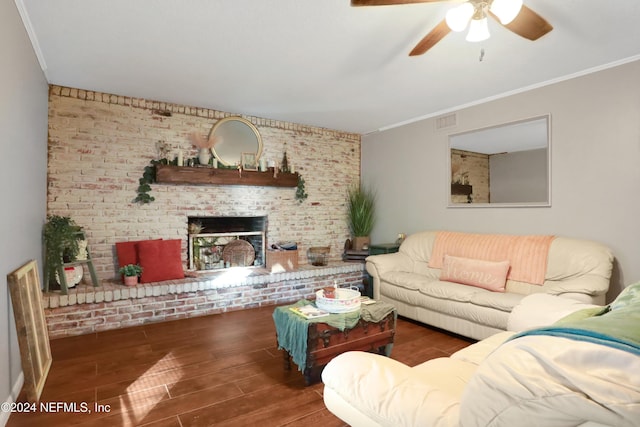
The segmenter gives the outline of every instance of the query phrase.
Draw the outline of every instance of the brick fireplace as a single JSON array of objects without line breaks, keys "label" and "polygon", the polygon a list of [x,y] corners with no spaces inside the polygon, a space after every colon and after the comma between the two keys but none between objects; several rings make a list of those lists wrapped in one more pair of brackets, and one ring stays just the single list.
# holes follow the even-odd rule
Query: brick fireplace
[{"label": "brick fireplace", "polygon": [[[156,200],[147,205],[132,203],[145,167],[154,159],[175,156],[181,150],[186,160],[198,154],[187,138],[191,131],[206,135],[216,121],[232,114],[213,110],[51,85],[49,95],[48,182],[47,214],[69,216],[84,228],[101,285],[97,288],[82,283],[64,296],[57,293],[45,294],[47,320],[52,338],[258,306],[281,304],[313,296],[316,289],[335,283],[347,286],[360,283],[364,274],[362,263],[342,263],[341,252],[349,233],[346,221],[346,194],[349,187],[360,180],[360,135],[264,118],[246,116],[259,130],[264,145],[262,155],[268,161],[281,161],[284,152],[305,181],[308,198],[302,202],[296,200],[296,188],[225,185],[152,184],[150,194]],[[185,270],[189,269],[190,242],[186,229],[193,218],[223,218],[228,217],[263,217],[265,222],[263,243],[251,242],[258,265],[264,263],[261,246],[281,241],[296,241],[302,254],[311,246],[331,246],[329,266],[311,267],[301,255],[298,271],[273,274],[257,265],[244,269],[216,269],[212,258],[198,277],[127,287],[120,284],[115,253],[115,242],[163,238],[182,240],[182,260]],[[237,265],[248,263],[239,256],[232,258]]]},{"label": "brick fireplace", "polygon": [[[296,241],[301,253],[314,246],[328,246],[332,248],[331,259],[339,260],[349,231],[346,221],[346,194],[350,185],[360,180],[360,135],[261,118],[247,117],[259,130],[264,145],[262,157],[269,161],[280,161],[286,151],[289,160],[304,179],[309,197],[302,203],[295,199],[296,188],[286,188],[233,185],[208,185],[152,184],[150,194],[156,200],[146,205],[133,203],[140,178],[151,160],[166,156],[171,157],[182,151],[185,159],[197,156],[197,151],[190,143],[188,136],[192,131],[206,135],[216,121],[230,114],[224,112],[51,85],[49,100],[48,182],[47,213],[72,217],[86,232],[97,273],[101,281],[118,278],[114,246],[116,242],[150,239],[182,239],[183,263],[185,269],[189,268],[189,245],[186,231],[190,218],[225,217],[268,217],[268,227],[265,231],[265,244],[281,241]],[[161,146],[165,147],[165,154],[158,152]]]},{"label": "brick fireplace", "polygon": [[199,272],[220,270],[233,267],[263,267],[265,263],[265,256],[267,221],[267,216],[223,216],[221,217],[189,217],[187,230],[193,231],[195,227],[200,230],[196,233],[188,232],[188,268]]}]

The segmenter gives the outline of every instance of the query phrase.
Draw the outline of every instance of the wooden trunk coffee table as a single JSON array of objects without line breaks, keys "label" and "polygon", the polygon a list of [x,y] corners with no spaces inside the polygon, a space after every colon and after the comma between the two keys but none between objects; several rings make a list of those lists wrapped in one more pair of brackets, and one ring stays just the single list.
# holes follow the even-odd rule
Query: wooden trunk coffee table
[{"label": "wooden trunk coffee table", "polygon": [[[324,367],[333,357],[348,351],[367,351],[389,356],[394,342],[396,319],[395,308],[378,322],[365,321],[360,317],[354,327],[342,329],[332,326],[321,319],[308,320],[288,310],[288,306],[276,307],[276,311],[281,310],[287,311],[286,315],[280,311],[284,322],[303,322],[299,330],[306,331],[306,360],[303,366],[298,366],[304,375],[305,381],[307,385],[317,382]],[[293,345],[305,347],[303,342],[305,333],[303,332],[294,338],[299,342],[289,344],[278,341],[283,352],[285,369],[290,371]],[[288,325],[279,325],[283,328]]]}]

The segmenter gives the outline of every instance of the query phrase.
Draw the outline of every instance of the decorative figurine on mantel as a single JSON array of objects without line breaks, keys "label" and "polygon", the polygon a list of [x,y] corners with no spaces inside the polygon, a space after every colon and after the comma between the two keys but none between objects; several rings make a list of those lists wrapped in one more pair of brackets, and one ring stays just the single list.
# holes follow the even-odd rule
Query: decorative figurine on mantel
[{"label": "decorative figurine on mantel", "polygon": [[281,166],[281,171],[285,173],[287,173],[290,171],[288,161],[286,149],[286,144],[285,142],[284,148],[284,152],[282,161]]}]

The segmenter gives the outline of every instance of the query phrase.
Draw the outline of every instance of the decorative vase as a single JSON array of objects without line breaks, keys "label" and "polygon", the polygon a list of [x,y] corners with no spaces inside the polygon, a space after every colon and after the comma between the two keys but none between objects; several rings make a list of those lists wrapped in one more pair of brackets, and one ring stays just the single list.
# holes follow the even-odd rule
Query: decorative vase
[{"label": "decorative vase", "polygon": [[138,276],[124,276],[124,284],[127,286],[136,286],[138,283]]},{"label": "decorative vase", "polygon": [[201,165],[208,165],[209,163],[210,157],[211,159],[210,149],[206,148],[203,148],[199,150],[199,154],[198,158]]}]

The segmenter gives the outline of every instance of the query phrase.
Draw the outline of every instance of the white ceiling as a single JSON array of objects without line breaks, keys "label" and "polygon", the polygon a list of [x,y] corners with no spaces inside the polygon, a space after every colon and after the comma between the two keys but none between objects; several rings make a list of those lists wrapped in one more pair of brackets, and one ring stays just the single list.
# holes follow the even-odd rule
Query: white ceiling
[{"label": "white ceiling", "polygon": [[[223,111],[359,133],[365,133],[440,114],[464,106],[640,57],[640,2],[636,0],[525,0],[525,4],[548,20],[555,29],[534,43],[518,36],[490,21],[491,38],[479,44],[465,42],[463,33],[451,33],[423,56],[409,57],[407,52],[442,19],[452,2],[376,7],[351,7],[348,0],[16,0],[49,83],[116,94],[215,109]],[[483,60],[479,61],[481,47],[485,52]]]}]

